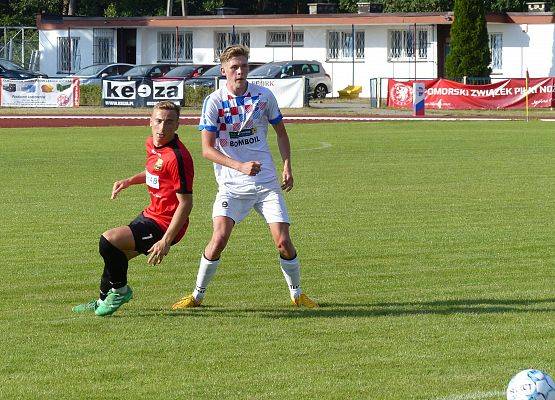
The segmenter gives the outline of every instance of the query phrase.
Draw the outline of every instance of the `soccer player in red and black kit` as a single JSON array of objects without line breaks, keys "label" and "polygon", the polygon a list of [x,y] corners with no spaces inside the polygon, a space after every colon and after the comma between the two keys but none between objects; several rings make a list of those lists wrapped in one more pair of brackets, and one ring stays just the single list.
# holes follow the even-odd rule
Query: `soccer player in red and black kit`
[{"label": "soccer player in red and black kit", "polygon": [[100,297],[90,302],[72,307],[74,312],[94,311],[97,316],[111,315],[120,307],[132,299],[133,293],[127,282],[128,261],[142,253],[148,256],[147,263],[154,265],[158,265],[168,253],[171,245],[177,243],[185,235],[192,206],[192,186],[194,173],[192,159],[188,151],[179,139],[176,133],[179,123],[180,107],[170,102],[160,102],[154,106],[150,122],[152,133],[146,140],[146,169],[132,177],[114,182],[111,198],[115,199],[119,192],[132,185],[146,183],[150,198],[150,205],[142,211],[140,215],[128,225],[110,229],[100,236],[99,251],[104,260],[105,267],[100,284]]}]

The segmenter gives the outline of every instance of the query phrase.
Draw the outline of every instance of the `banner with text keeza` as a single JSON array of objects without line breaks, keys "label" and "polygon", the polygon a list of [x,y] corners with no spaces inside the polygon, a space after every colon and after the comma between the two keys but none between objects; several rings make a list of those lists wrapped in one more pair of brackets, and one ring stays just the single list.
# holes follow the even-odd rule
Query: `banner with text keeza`
[{"label": "banner with text keeza", "polygon": [[[303,108],[305,101],[305,77],[301,78],[269,79],[251,79],[247,78],[247,82],[266,87],[272,91],[277,100],[279,108]],[[219,80],[219,87],[223,87],[226,83],[226,79]]]},{"label": "banner with text keeza", "polygon": [[139,79],[137,80],[103,80],[102,87],[102,105],[106,107],[115,106],[144,107],[150,107],[161,101],[170,101],[180,105],[184,105],[184,93],[183,80],[161,80]]}]

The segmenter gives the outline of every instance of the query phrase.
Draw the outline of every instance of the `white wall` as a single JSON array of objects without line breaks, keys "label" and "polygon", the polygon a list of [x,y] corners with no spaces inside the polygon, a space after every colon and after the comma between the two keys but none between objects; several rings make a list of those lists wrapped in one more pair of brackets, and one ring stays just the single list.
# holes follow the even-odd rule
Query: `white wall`
[{"label": "white wall", "polygon": [[555,24],[547,24],[543,25],[529,25],[526,27],[530,38],[530,46],[524,51],[524,66],[528,68],[532,77],[538,77],[555,76]]},{"label": "white wall", "polygon": [[[532,77],[555,76],[555,24],[528,25],[508,24],[488,24],[489,33],[497,32],[503,34],[503,68],[495,77],[523,77],[527,67]],[[365,60],[356,60],[354,65],[355,77],[354,84],[363,86],[362,97],[369,97],[369,82],[371,78],[413,78],[415,74],[415,65],[414,61],[392,62],[387,60],[388,29],[406,29],[408,25],[400,26],[376,26],[354,27],[365,31]],[[320,61],[332,79],[334,96],[338,95],[337,91],[352,84],[353,64],[351,60],[333,61],[326,60],[327,36],[328,30],[333,29],[350,31],[351,27],[305,26],[295,26],[294,29],[304,31],[304,46],[293,48],[293,58]],[[261,62],[291,60],[291,47],[266,47],[266,31],[274,27],[250,27],[251,53],[251,60]],[[193,33],[193,63],[214,63],[214,51],[215,31],[229,31],[229,27],[189,28]],[[57,36],[67,36],[67,30],[39,31],[41,58],[41,71],[55,77],[57,66]],[[174,29],[146,28],[137,28],[137,63],[153,63],[157,61],[157,40],[159,31],[174,31]],[[416,60],[416,78],[437,78],[437,35],[435,27],[430,27],[428,37],[429,43],[427,60]],[[92,64],[92,45],[93,29],[71,29],[71,37],[80,36],[80,54],[82,67]],[[277,27],[276,30],[288,30],[288,27]],[[237,31],[242,31],[247,29],[237,27]]]},{"label": "white wall", "polygon": [[[57,49],[58,37],[68,37],[68,30],[52,30],[50,31],[39,31],[39,49],[41,53],[40,60],[40,71],[45,73],[53,77],[67,74],[57,74]],[[88,66],[93,62],[93,29],[71,29],[69,33],[72,38],[79,37],[79,45],[77,50],[78,64],[78,69]]]},{"label": "white wall", "polygon": [[524,78],[527,67],[531,77],[544,77],[554,75],[554,55],[555,51],[554,46],[555,24],[549,24],[533,25],[525,24],[488,24],[488,33],[501,33],[503,38],[502,69],[499,71],[494,71],[491,77],[498,78]]}]

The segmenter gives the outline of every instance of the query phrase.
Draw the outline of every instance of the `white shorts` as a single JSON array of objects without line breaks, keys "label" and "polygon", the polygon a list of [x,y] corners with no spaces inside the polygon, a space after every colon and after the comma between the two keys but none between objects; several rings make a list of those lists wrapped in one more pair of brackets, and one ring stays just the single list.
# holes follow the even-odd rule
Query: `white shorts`
[{"label": "white shorts", "polygon": [[290,223],[287,209],[283,195],[280,189],[275,189],[259,186],[256,194],[240,195],[229,192],[224,188],[220,187],[213,206],[212,218],[219,216],[223,216],[231,218],[237,224],[247,217],[253,207],[263,217],[268,224],[281,222],[289,224]]}]

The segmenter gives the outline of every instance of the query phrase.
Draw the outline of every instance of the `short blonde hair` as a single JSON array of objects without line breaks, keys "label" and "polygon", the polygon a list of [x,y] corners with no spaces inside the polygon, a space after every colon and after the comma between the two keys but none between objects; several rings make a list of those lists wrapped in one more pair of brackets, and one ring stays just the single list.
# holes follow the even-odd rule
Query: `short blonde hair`
[{"label": "short blonde hair", "polygon": [[238,44],[227,47],[221,54],[220,57],[220,61],[222,65],[224,64],[233,58],[243,56],[248,59],[250,50],[247,46]]},{"label": "short blonde hair", "polygon": [[164,110],[175,111],[176,114],[179,119],[180,115],[180,106],[170,101],[161,101],[154,105],[153,110]]}]

